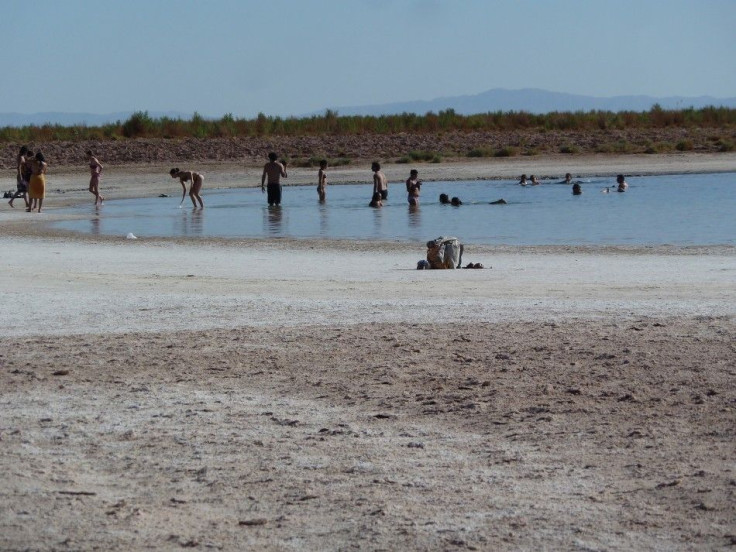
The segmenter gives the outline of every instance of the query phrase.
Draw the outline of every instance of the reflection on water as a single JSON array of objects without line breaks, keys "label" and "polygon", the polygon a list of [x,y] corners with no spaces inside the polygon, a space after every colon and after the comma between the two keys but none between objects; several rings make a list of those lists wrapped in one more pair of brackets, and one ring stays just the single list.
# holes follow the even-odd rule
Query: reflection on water
[{"label": "reflection on water", "polygon": [[100,214],[95,214],[97,215],[92,216],[90,220],[90,233],[97,236],[101,234],[100,223]]},{"label": "reflection on water", "polygon": [[[410,207],[403,200],[396,203],[386,202],[381,209],[368,208],[368,187],[357,185],[331,185],[329,199],[324,203],[315,202],[313,186],[290,187],[282,206],[266,207],[259,189],[209,190],[206,195],[207,209],[193,211],[189,205],[179,209],[178,199],[153,197],[128,200],[107,199],[102,210],[86,205],[57,211],[83,217],[58,223],[55,227],[94,234],[125,236],[129,231],[137,236],[270,237],[395,240],[422,243],[439,236],[456,236],[467,244],[549,245],[560,244],[675,244],[679,245],[736,244],[736,220],[733,209],[733,195],[736,173],[702,175],[674,175],[627,178],[630,188],[625,194],[599,193],[613,181],[603,178],[583,181],[583,195],[573,196],[569,186],[547,183],[531,188],[518,186],[517,181],[424,182],[425,198],[437,199],[440,192],[461,198],[464,204],[456,208],[441,204],[435,199]],[[502,197],[508,204],[488,205]]]},{"label": "reflection on water", "polygon": [[174,235],[187,236],[201,236],[203,232],[204,209],[195,209],[189,210],[181,209],[179,217],[175,217],[173,221],[173,229]]},{"label": "reflection on water", "polygon": [[320,199],[318,207],[320,226],[320,236],[326,238],[330,236],[329,227],[329,209],[325,201],[321,200]]},{"label": "reflection on water", "polygon": [[383,235],[383,231],[382,230],[384,217],[383,215],[384,211],[383,208],[377,208],[369,207],[373,214],[372,218],[373,220],[373,226],[374,230],[373,235],[377,238]]},{"label": "reflection on water", "polygon": [[269,236],[276,237],[282,236],[283,211],[281,205],[273,205],[265,208],[264,230]]},{"label": "reflection on water", "polygon": [[414,229],[421,228],[421,219],[420,215],[421,211],[419,205],[408,205],[408,227]]}]

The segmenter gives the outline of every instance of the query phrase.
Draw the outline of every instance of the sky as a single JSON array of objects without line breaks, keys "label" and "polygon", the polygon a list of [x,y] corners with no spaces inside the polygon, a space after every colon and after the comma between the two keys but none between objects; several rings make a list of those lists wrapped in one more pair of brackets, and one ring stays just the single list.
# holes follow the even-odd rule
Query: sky
[{"label": "sky", "polygon": [[259,114],[288,117],[344,106],[369,105],[476,94],[495,88],[533,88],[603,97],[622,95],[735,97],[736,93],[736,0],[100,0],[4,0],[0,1],[1,65],[4,69],[0,85],[0,112],[33,113],[43,112],[106,113],[133,111],[197,113],[208,116],[252,117]]}]

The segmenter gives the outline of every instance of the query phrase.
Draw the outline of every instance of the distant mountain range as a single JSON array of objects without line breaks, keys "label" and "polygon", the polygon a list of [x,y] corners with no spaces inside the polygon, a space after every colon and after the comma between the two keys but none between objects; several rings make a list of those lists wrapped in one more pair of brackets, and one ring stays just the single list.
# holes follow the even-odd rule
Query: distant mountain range
[{"label": "distant mountain range", "polygon": [[[523,111],[538,114],[560,111],[592,111],[596,110],[611,111],[648,111],[657,103],[664,109],[700,108],[710,106],[718,106],[736,108],[736,97],[726,98],[717,98],[709,96],[689,97],[676,96],[668,97],[656,97],[640,95],[607,97],[597,97],[555,92],[538,89],[522,89],[518,90],[494,89],[479,94],[438,98],[433,100],[400,102],[376,105],[329,107],[340,115],[385,115],[405,113],[425,114],[430,111],[437,113],[442,110],[453,109],[456,113],[466,115],[481,113],[503,111]],[[321,111],[312,114],[325,113]]]},{"label": "distant mountain range", "polygon": [[[476,95],[444,97],[426,101],[421,100],[373,105],[327,107],[341,115],[387,115],[405,113],[422,114],[452,109],[457,113],[465,115],[502,111],[524,111],[532,113],[545,113],[557,111],[649,111],[655,103],[666,109],[700,108],[710,106],[736,108],[736,97],[720,98],[709,96],[687,97],[680,96],[658,97],[640,95],[605,97],[597,97],[555,92],[538,89],[493,89]],[[0,113],[0,127],[51,124],[97,126],[126,120],[134,113],[129,111],[105,114],[51,112],[29,114],[9,113]],[[190,119],[194,113],[170,112],[148,112],[152,118],[164,117]],[[319,110],[304,116],[321,115],[326,110]]]}]

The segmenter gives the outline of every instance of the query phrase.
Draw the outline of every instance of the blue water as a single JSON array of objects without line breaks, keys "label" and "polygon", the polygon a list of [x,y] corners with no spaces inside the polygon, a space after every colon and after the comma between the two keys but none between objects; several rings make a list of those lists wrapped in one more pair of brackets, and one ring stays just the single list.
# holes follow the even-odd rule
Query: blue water
[{"label": "blue water", "polygon": [[[388,200],[382,209],[369,208],[371,185],[329,185],[327,192],[327,202],[319,205],[315,186],[284,187],[281,207],[269,208],[260,189],[203,190],[206,209],[193,212],[188,196],[182,208],[178,208],[180,197],[109,200],[98,212],[90,205],[67,209],[66,213],[83,215],[82,219],[59,223],[56,227],[85,233],[122,236],[130,232],[140,237],[276,237],[424,242],[439,235],[457,235],[464,243],[524,245],[629,245],[653,244],[692,245],[736,244],[736,173],[637,177],[627,179],[630,187],[626,193],[600,193],[601,189],[614,184],[613,178],[582,180],[583,195],[573,197],[569,186],[544,182],[541,186],[521,187],[514,181],[427,182],[422,186],[419,209],[408,208],[403,183],[391,183]],[[439,193],[460,197],[465,204],[459,207],[438,204]],[[490,205],[489,201],[504,198],[508,205]]]}]

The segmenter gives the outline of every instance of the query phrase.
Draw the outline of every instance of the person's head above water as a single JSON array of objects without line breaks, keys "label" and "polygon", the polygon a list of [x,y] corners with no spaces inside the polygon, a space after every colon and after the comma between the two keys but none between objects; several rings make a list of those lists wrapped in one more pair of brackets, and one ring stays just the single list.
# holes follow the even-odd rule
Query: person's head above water
[{"label": "person's head above water", "polygon": [[462,201],[457,197],[453,197],[451,200],[451,204],[455,206],[457,206],[462,205]]},{"label": "person's head above water", "polygon": [[448,195],[444,193],[442,193],[441,195],[440,193],[439,199],[440,203],[445,204],[451,203]]}]

